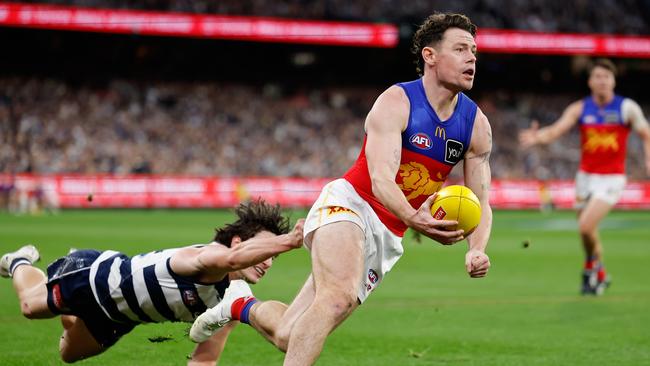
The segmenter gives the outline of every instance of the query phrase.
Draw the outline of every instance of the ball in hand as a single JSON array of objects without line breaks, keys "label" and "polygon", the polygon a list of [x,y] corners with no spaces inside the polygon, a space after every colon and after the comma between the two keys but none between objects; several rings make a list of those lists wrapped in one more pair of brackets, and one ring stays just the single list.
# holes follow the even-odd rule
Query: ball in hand
[{"label": "ball in hand", "polygon": [[449,220],[458,221],[457,227],[451,227],[450,230],[462,229],[468,235],[475,230],[479,223],[481,218],[481,206],[477,197],[468,187],[460,185],[451,185],[441,189],[438,193],[431,207],[431,212],[433,217],[438,220]]}]

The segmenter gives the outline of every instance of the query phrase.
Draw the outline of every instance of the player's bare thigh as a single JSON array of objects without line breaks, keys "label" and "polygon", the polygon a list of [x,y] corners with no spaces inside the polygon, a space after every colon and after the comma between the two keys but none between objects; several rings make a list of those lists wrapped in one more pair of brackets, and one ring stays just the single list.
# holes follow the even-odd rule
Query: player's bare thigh
[{"label": "player's bare thigh", "polygon": [[584,208],[579,211],[578,220],[580,232],[591,232],[596,230],[599,224],[607,215],[612,209],[613,205],[601,199],[593,197],[589,200]]},{"label": "player's bare thigh", "polygon": [[17,268],[14,274],[13,284],[19,298],[22,314],[29,319],[37,319],[50,318],[56,316],[50,310],[47,301],[47,295],[46,278],[41,270],[35,267],[24,265]]},{"label": "player's bare thigh", "polygon": [[345,306],[344,312],[348,314],[358,305],[357,296],[364,267],[364,246],[365,236],[361,228],[353,222],[339,221],[320,227],[314,232],[312,242],[312,271],[314,279],[316,294],[315,301],[332,301],[333,305]]},{"label": "player's bare thigh", "polygon": [[81,318],[69,315],[62,315],[61,320],[64,330],[60,340],[59,348],[61,357],[63,361],[68,363],[77,361],[102,353],[104,349],[94,338]]}]

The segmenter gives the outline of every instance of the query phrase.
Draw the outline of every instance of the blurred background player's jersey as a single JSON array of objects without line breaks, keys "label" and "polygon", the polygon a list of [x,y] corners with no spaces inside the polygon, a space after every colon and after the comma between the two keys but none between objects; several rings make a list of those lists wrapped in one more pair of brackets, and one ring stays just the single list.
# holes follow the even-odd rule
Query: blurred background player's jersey
[{"label": "blurred background player's jersey", "polygon": [[[427,99],[421,78],[414,81],[398,84],[406,93],[410,102],[410,112],[407,128],[402,133],[402,145],[400,166],[395,180],[412,207],[417,208],[431,195],[439,190],[454,166],[462,160],[471,140],[471,135],[478,106],[463,93],[459,93],[454,113],[446,121],[441,121]],[[384,224],[397,235],[402,236],[407,228],[405,224],[383,206],[373,194],[365,153],[365,140],[364,145],[356,162],[344,176],[355,188],[359,195],[369,203]]]},{"label": "blurred background player's jersey", "polygon": [[614,99],[608,104],[602,107],[597,105],[591,96],[583,98],[583,110],[579,120],[581,136],[581,159],[580,170],[587,173],[600,174],[625,174],[626,149],[628,136],[630,128],[624,119],[622,108],[624,97],[615,94]]}]

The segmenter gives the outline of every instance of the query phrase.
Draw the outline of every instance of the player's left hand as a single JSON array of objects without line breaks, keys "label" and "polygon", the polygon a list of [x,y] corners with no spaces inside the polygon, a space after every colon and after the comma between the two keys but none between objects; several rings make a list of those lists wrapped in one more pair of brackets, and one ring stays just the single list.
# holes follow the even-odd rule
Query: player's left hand
[{"label": "player's left hand", "polygon": [[480,278],[486,276],[491,264],[488,255],[481,251],[473,249],[467,252],[465,258],[465,266],[468,273],[472,278]]}]

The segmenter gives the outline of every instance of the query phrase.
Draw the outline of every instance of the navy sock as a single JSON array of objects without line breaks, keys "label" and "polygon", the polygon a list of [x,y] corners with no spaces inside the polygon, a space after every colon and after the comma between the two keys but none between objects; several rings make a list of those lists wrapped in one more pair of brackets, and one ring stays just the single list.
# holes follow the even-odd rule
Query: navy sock
[{"label": "navy sock", "polygon": [[27,258],[19,257],[20,258],[15,258],[11,263],[9,268],[9,272],[12,277],[15,270],[18,266],[23,265],[31,265],[32,263]]}]

